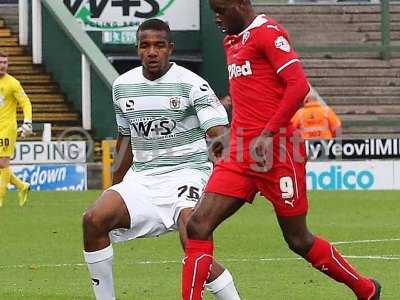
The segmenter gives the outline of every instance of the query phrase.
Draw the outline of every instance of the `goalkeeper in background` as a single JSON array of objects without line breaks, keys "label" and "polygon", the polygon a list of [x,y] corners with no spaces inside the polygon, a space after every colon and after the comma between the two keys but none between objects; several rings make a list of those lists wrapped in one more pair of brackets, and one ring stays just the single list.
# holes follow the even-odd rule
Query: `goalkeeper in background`
[{"label": "goalkeeper in background", "polygon": [[[10,167],[10,158],[14,155],[17,133],[22,137],[26,137],[32,134],[32,110],[30,101],[20,84],[20,82],[7,73],[8,65],[8,56],[0,51],[0,207],[2,207],[4,202],[8,184],[11,183],[18,189],[19,205],[22,206],[27,202],[30,185],[20,180],[12,171]],[[24,116],[24,122],[22,126],[17,129],[17,103],[22,107]]]}]

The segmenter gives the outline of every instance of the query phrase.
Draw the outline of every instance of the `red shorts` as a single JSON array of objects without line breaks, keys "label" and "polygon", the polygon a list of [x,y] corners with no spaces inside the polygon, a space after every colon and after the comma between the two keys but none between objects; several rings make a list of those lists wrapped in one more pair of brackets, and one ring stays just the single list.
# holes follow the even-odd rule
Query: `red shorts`
[{"label": "red shorts", "polygon": [[301,144],[295,155],[293,145],[289,144],[274,146],[272,167],[266,172],[254,171],[254,164],[234,161],[233,159],[218,162],[215,167],[206,187],[204,192],[214,193],[241,199],[251,203],[258,191],[273,204],[275,211],[278,216],[286,217],[302,215],[307,213],[308,205],[306,186],[305,164],[306,164],[304,144]]}]

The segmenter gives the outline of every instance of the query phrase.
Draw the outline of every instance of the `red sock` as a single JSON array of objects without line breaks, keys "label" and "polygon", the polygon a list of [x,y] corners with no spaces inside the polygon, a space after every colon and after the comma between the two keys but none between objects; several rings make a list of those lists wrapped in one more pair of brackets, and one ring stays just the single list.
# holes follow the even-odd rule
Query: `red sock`
[{"label": "red sock", "polygon": [[183,261],[182,282],[182,300],[203,300],[203,292],[206,281],[209,277],[211,268],[213,251],[213,242],[206,240],[188,240],[186,244],[186,250],[185,252],[186,256]]},{"label": "red sock", "polygon": [[307,256],[307,260],[316,268],[335,280],[345,284],[351,289],[359,299],[369,299],[374,291],[375,289],[373,283],[367,278],[361,275],[346,261],[336,249],[326,241],[316,236],[314,243]]}]

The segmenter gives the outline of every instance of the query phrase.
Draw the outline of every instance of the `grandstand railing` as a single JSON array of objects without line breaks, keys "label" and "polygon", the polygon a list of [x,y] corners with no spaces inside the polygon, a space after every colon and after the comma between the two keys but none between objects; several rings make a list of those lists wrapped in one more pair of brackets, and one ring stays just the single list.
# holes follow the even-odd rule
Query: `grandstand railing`
[{"label": "grandstand railing", "polygon": [[[91,68],[93,68],[98,76],[110,90],[113,82],[118,75],[118,73],[93,41],[83,29],[63,3],[63,1],[45,0],[32,0],[32,52],[33,62],[37,64],[41,64],[43,59],[42,38],[42,6],[46,8],[61,28],[81,53],[81,91],[82,99],[81,103],[82,121],[82,127],[87,130],[92,130],[92,104],[91,85],[92,81],[91,76]],[[19,0],[20,28],[20,42],[23,46],[28,44],[29,21],[28,22],[29,8],[29,4],[27,0]]]},{"label": "grandstand railing", "polygon": [[[314,46],[297,44],[296,49],[300,51],[312,53],[329,52],[335,53],[346,52],[378,52],[383,59],[390,59],[393,51],[400,51],[400,44],[391,41],[390,16],[391,18],[390,5],[400,5],[400,1],[380,0],[381,13],[380,27],[381,37],[380,45],[356,45],[358,44],[350,45],[328,45],[330,46],[322,45]],[[269,0],[253,0],[254,6],[273,5],[280,5],[287,4],[289,1]],[[336,4],[331,2],[327,3],[320,3],[313,1],[309,2],[305,1],[301,3],[289,4],[287,5],[334,5]],[[345,2],[338,2],[337,5],[341,5],[363,3],[364,6],[369,4],[374,5],[378,4],[374,1],[369,3],[365,1],[347,1]]]}]

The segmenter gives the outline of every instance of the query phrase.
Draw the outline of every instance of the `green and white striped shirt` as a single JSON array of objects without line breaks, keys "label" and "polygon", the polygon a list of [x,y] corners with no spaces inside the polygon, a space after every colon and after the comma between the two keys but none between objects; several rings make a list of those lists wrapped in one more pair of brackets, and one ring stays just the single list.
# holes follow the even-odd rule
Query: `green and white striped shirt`
[{"label": "green and white striped shirt", "polygon": [[211,127],[229,124],[226,112],[208,83],[196,74],[180,66],[173,64],[168,72],[159,79],[152,81],[146,79],[143,75],[141,67],[136,68],[118,77],[113,84],[113,99],[119,133],[123,135],[131,136],[132,150],[134,159],[133,170],[147,174],[161,174],[185,168],[194,168],[210,172],[210,166],[205,138],[205,132]]}]

